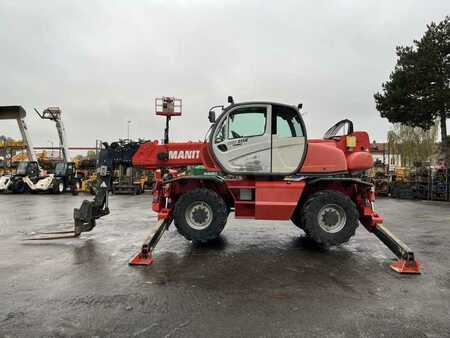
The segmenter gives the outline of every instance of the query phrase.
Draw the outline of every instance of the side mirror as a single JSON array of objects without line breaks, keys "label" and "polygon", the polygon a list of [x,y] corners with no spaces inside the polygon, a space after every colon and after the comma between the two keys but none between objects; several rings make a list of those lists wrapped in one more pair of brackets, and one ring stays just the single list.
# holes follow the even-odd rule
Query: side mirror
[{"label": "side mirror", "polygon": [[210,122],[211,123],[215,123],[216,119],[215,112],[212,110],[210,110],[208,115],[208,119]]},{"label": "side mirror", "polygon": [[228,103],[233,104],[234,104],[234,100],[232,96],[228,96],[228,101],[227,99]]}]

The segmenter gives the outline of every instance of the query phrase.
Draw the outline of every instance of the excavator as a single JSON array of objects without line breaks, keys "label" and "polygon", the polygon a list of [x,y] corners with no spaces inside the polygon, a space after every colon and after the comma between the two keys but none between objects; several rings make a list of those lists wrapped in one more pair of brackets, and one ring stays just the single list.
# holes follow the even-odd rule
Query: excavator
[{"label": "excavator", "polygon": [[[156,181],[152,193],[152,210],[157,213],[157,223],[137,254],[129,260],[130,265],[150,265],[154,261],[153,252],[164,233],[172,223],[187,240],[205,242],[217,238],[223,230],[231,212],[238,219],[248,219],[282,221],[290,220],[310,238],[324,247],[336,246],[346,242],[353,236],[360,223],[380,240],[399,258],[389,266],[398,273],[420,274],[420,265],[411,249],[388,230],[383,224],[383,218],[375,210],[375,197],[373,185],[360,178],[373,166],[368,133],[364,131],[355,131],[351,120],[342,120],[331,127],[321,139],[309,139],[301,113],[302,103],[297,106],[263,101],[235,103],[232,97],[228,97],[228,106],[215,106],[210,109],[208,116],[211,126],[203,142],[169,142],[169,124],[171,117],[182,115],[175,109],[178,99],[164,97],[155,103],[157,115],[166,116],[166,125],[163,142],[151,141],[141,144],[131,158],[133,166],[154,171]],[[84,200],[80,208],[74,209],[75,228],[69,231],[43,234],[30,239],[39,240],[56,238],[77,237],[83,232],[93,230],[97,219],[109,214],[107,186],[108,172],[100,170],[94,201]],[[191,166],[203,166],[205,174],[193,175],[184,169]],[[217,109],[220,113],[216,119]]]}]

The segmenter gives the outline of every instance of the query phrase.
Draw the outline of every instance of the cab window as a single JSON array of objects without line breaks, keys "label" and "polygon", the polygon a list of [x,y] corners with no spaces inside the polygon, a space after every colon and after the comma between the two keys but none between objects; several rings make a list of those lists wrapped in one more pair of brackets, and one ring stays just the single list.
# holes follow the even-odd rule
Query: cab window
[{"label": "cab window", "polygon": [[229,115],[228,120],[228,139],[233,139],[245,137],[259,136],[264,135],[266,129],[267,111],[267,107],[243,107],[234,111]]},{"label": "cab window", "polygon": [[66,170],[66,164],[64,163],[58,163],[56,166],[55,170],[55,174],[58,175],[64,175]]},{"label": "cab window", "polygon": [[16,174],[22,175],[26,175],[28,166],[28,164],[30,163],[22,161],[24,162],[19,162],[16,172],[18,173]]},{"label": "cab window", "polygon": [[225,140],[226,132],[226,122],[224,122],[220,128],[220,130],[217,134],[215,140],[216,143],[219,143],[224,141]]},{"label": "cab window", "polygon": [[272,134],[276,135],[280,137],[299,137],[304,136],[301,123],[300,121],[300,117],[297,111],[291,108],[282,106],[278,106],[274,105],[272,108]]},{"label": "cab window", "polygon": [[29,165],[28,170],[29,172],[27,174],[32,177],[37,176],[39,171],[37,162],[30,162]]}]

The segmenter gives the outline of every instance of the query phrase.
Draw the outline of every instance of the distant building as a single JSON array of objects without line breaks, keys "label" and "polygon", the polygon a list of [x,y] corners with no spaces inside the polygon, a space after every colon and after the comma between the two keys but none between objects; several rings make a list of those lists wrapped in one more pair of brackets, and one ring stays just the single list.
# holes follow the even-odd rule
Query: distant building
[{"label": "distant building", "polygon": [[397,167],[401,167],[402,165],[401,158],[401,154],[394,154],[392,151],[391,152],[387,143],[377,143],[376,141],[372,141],[370,148],[370,151],[374,160],[374,162],[380,164],[384,164],[385,166],[389,166],[389,169],[392,170]]},{"label": "distant building", "polygon": [[0,135],[0,167],[3,168],[10,166],[13,158],[19,154],[23,153],[25,149],[25,144],[21,141],[17,141],[11,138]]}]

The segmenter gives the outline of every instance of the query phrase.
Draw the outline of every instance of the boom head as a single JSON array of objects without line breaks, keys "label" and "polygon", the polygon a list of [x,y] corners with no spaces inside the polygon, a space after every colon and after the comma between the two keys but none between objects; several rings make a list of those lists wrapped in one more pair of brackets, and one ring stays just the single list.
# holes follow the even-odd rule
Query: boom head
[{"label": "boom head", "polygon": [[42,119],[47,119],[55,121],[61,121],[61,117],[62,113],[61,109],[58,107],[49,107],[43,111],[41,115],[35,108],[35,110]]},{"label": "boom head", "polygon": [[25,109],[21,106],[0,106],[0,120],[16,120],[18,124],[22,137],[24,143],[26,144],[28,156],[31,161],[38,161],[34,152],[34,148],[24,118],[26,117],[26,113]]},{"label": "boom head", "polygon": [[26,117],[26,112],[22,106],[0,106],[0,120],[22,119]]}]

